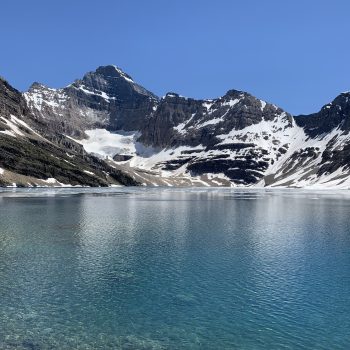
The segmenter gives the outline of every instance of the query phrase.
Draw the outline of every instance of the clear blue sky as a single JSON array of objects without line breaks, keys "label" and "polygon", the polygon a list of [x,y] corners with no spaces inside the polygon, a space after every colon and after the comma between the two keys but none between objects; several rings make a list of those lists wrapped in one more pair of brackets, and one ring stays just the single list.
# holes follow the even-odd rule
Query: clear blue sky
[{"label": "clear blue sky", "polygon": [[259,97],[277,104],[293,114],[314,112],[341,92],[350,90],[350,1],[346,0],[214,0],[178,0],[174,1],[158,0],[51,0],[2,0],[0,9],[1,13],[0,25],[1,41],[0,74],[19,90],[26,90],[33,81],[39,81],[53,87],[62,87],[100,65],[116,64],[142,85],[161,96],[170,91],[197,98],[208,98],[221,96],[230,88],[247,91]]}]

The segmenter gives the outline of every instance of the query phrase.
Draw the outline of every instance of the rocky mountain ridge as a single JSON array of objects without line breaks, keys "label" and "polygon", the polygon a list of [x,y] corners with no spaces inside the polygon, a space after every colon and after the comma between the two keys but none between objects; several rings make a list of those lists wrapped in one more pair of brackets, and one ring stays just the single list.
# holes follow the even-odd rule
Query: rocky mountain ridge
[{"label": "rocky mountain ridge", "polygon": [[[88,73],[84,77],[61,89],[52,89],[36,82],[20,97],[16,94],[18,101],[11,108],[20,110],[16,112],[17,118],[21,117],[38,134],[60,149],[73,149],[80,154],[97,159],[134,182],[148,185],[199,186],[261,186],[306,187],[329,187],[350,188],[349,157],[350,140],[349,134],[350,102],[350,93],[342,93],[318,112],[308,116],[293,116],[274,105],[261,100],[245,92],[232,90],[217,99],[197,100],[170,93],[160,98],[136,83],[131,77],[115,66],[105,66]],[[6,133],[0,131],[0,141]],[[62,183],[68,182],[61,177]]]},{"label": "rocky mountain ridge", "polygon": [[122,172],[111,167],[102,160],[92,155],[86,154],[82,146],[59,133],[50,133],[46,128],[46,121],[36,118],[31,112],[22,94],[12,87],[4,80],[0,78],[0,186],[18,186],[23,187],[60,185],[81,186],[108,186],[112,184],[137,185],[136,181]]}]

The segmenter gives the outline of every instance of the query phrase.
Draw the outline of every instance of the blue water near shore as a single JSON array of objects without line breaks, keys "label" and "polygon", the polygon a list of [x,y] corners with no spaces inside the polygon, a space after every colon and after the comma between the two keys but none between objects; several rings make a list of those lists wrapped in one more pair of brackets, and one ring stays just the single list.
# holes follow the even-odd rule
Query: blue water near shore
[{"label": "blue water near shore", "polygon": [[350,194],[346,192],[320,192],[296,190],[264,190],[166,189],[36,190],[0,191],[0,349],[207,349],[350,349]]}]

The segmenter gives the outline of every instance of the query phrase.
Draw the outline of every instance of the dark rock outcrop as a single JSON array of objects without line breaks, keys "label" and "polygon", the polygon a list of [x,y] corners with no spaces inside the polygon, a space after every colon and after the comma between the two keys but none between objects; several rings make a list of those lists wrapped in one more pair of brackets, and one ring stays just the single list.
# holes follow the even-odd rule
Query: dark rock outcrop
[{"label": "dark rock outcrop", "polygon": [[320,111],[316,113],[308,115],[300,115],[294,117],[298,125],[304,128],[305,132],[311,137],[313,138],[317,136],[331,132],[334,128],[338,128],[343,131],[350,132],[350,92],[344,92],[338,96],[330,103],[322,107]]}]

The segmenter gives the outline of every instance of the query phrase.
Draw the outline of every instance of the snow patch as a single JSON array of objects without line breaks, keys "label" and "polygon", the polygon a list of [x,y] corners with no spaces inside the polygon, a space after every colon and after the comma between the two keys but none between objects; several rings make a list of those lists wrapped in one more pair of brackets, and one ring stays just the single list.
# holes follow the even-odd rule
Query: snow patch
[{"label": "snow patch", "polygon": [[68,96],[64,93],[62,89],[54,89],[48,88],[42,85],[41,88],[35,88],[29,92],[25,92],[23,95],[28,105],[36,110],[41,111],[46,106],[52,107],[53,109],[57,109],[61,108],[62,104],[68,99]]},{"label": "snow patch", "polygon": [[103,158],[113,158],[117,154],[134,155],[136,152],[136,140],[140,133],[137,132],[125,132],[121,131],[117,133],[112,133],[104,129],[94,129],[85,131],[88,137],[87,139],[79,140],[74,140],[83,145],[84,149],[88,152],[101,156]]},{"label": "snow patch", "polygon": [[221,116],[223,117],[210,119],[202,123],[197,125],[196,127],[200,127],[198,128],[204,127],[208,125],[214,125],[219,123],[223,121],[224,121],[224,116],[226,115]]},{"label": "snow patch", "polygon": [[[5,119],[4,117],[0,117],[1,120],[6,123],[7,126],[10,127],[11,130],[0,131],[1,133],[6,134],[10,136],[16,137],[19,136],[23,137],[25,136],[22,131],[18,128],[18,119],[15,117],[11,115],[11,120]],[[23,123],[25,124],[24,121]]]},{"label": "snow patch", "polygon": [[49,178],[45,180],[41,180],[49,184],[53,184],[57,183],[57,180],[54,178]]},{"label": "snow patch", "polygon": [[222,103],[222,106],[227,106],[232,107],[239,103],[241,99],[235,99],[227,101],[226,101]]},{"label": "snow patch", "polygon": [[212,100],[208,100],[206,101],[201,105],[205,108],[206,108],[207,111],[209,111],[209,110],[212,106],[214,103]]},{"label": "snow patch", "polygon": [[128,76],[119,68],[117,66],[113,65],[113,66],[118,73],[127,81],[131,83],[134,83],[134,81]]},{"label": "snow patch", "polygon": [[114,100],[116,100],[116,97],[112,97],[106,94],[108,93],[105,92],[100,90],[96,90],[92,91],[88,89],[87,88],[87,87],[83,85],[79,85],[79,87],[74,87],[76,86],[72,85],[73,88],[80,90],[87,94],[101,97],[107,101]]}]

